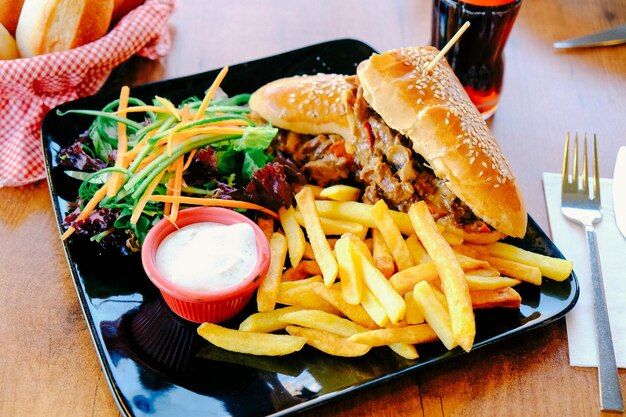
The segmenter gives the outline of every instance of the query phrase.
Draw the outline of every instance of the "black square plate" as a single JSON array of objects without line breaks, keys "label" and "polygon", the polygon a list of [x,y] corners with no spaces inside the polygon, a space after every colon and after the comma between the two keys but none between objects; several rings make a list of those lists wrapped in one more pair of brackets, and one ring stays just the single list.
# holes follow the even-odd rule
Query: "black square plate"
[{"label": "black square plate", "polygon": [[[93,247],[70,239],[64,247],[78,296],[100,360],[114,397],[123,413],[129,416],[248,416],[288,415],[361,390],[367,387],[465,353],[459,347],[449,352],[438,342],[419,347],[420,359],[413,361],[405,360],[386,348],[376,348],[362,358],[336,358],[307,347],[296,354],[283,358],[256,357],[226,352],[211,346],[196,335],[196,327],[171,313],[143,271],[139,256],[117,257],[101,253]],[[375,51],[367,45],[355,40],[335,40],[255,61],[232,66],[222,86],[229,95],[249,92],[274,79],[301,74],[326,73],[354,74],[356,65]],[[477,333],[475,349],[555,321],[572,308],[578,298],[578,283],[573,275],[563,282],[545,280],[541,287],[522,285],[518,287],[523,299],[521,310],[477,311]],[[42,137],[51,194],[59,228],[71,202],[76,198],[79,182],[65,175],[56,155],[89,127],[93,118],[77,115],[58,116],[55,108],[44,119]],[[218,70],[133,88],[131,95],[147,101],[157,95],[169,98],[175,103],[190,96],[202,96],[217,74]],[[510,241],[517,246],[552,256],[563,256],[533,220],[529,219],[528,233],[524,239]],[[86,98],[62,105],[57,109],[100,109],[119,95],[115,92]],[[249,311],[233,320],[233,326]]]}]

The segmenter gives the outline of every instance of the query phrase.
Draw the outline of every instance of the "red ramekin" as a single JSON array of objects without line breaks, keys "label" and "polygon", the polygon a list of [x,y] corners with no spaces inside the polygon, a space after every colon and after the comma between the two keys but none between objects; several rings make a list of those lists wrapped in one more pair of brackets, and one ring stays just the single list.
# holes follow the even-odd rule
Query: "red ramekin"
[{"label": "red ramekin", "polygon": [[258,225],[245,216],[230,209],[214,207],[196,207],[180,211],[176,223],[179,228],[192,224],[202,222],[213,222],[228,225],[239,223],[248,223],[254,230],[257,248],[257,262],[251,274],[238,284],[219,290],[207,292],[190,290],[178,287],[162,276],[156,268],[156,253],[158,247],[165,237],[178,229],[167,219],[162,219],[149,231],[142,247],[142,258],[143,268],[154,285],[158,287],[166,303],[179,316],[187,320],[198,323],[208,322],[215,323],[223,321],[233,317],[243,309],[250,300],[254,292],[260,283],[260,279],[266,272],[269,266],[270,252],[268,240]]}]

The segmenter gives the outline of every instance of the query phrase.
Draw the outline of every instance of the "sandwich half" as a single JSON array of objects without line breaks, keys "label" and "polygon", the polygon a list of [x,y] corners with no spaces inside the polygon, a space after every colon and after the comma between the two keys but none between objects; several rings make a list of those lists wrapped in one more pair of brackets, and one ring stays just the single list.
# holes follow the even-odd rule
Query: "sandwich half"
[{"label": "sandwich half", "polygon": [[290,134],[301,147],[314,149],[318,144],[309,142],[320,135],[331,135],[343,150],[346,163],[339,169],[348,171],[332,180],[348,179],[363,187],[362,200],[371,204],[383,198],[390,207],[405,211],[416,201],[425,201],[436,220],[449,231],[462,233],[465,240],[483,243],[497,240],[505,236],[524,237],[527,225],[527,214],[520,190],[511,168],[485,123],[447,62],[441,59],[430,72],[425,69],[439,51],[431,47],[410,47],[373,55],[358,66],[356,77],[322,74],[315,76],[294,77],[275,81],[263,87],[252,95],[250,104],[253,111],[284,131],[278,141],[280,149],[290,155],[295,148],[288,145]]}]

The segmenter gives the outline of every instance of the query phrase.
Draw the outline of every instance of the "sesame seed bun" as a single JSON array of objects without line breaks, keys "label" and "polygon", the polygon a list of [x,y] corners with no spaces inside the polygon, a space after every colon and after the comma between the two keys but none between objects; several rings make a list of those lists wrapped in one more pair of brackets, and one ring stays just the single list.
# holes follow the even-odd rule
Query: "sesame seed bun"
[{"label": "sesame seed bun", "polygon": [[412,141],[413,150],[425,159],[438,177],[446,181],[446,186],[472,210],[474,214],[502,233],[515,237],[524,237],[527,225],[527,215],[524,202],[514,174],[482,117],[469,98],[447,61],[441,59],[429,73],[425,73],[424,67],[435,57],[438,51],[431,47],[412,47],[375,54],[358,66],[357,74],[365,99],[371,108],[379,114],[388,126],[404,135]]},{"label": "sesame seed bun", "polygon": [[342,92],[355,88],[354,77],[334,74],[319,74],[317,75],[298,76],[276,80],[267,84],[252,94],[249,101],[251,109],[273,125],[277,127],[304,134],[336,134],[345,137],[350,134],[350,128],[346,115],[346,108],[342,101]]}]

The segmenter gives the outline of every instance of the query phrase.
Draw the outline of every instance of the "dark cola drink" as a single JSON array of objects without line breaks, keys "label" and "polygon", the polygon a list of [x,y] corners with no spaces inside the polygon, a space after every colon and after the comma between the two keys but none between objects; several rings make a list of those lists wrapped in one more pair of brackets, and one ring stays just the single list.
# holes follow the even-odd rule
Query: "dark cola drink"
[{"label": "dark cola drink", "polygon": [[471,99],[486,120],[496,111],[502,86],[504,67],[503,51],[521,4],[522,0],[469,0],[465,1],[449,0],[434,0],[431,44],[439,49],[443,48],[449,40],[461,27],[466,22],[470,21],[470,26],[450,50],[446,57]]}]

